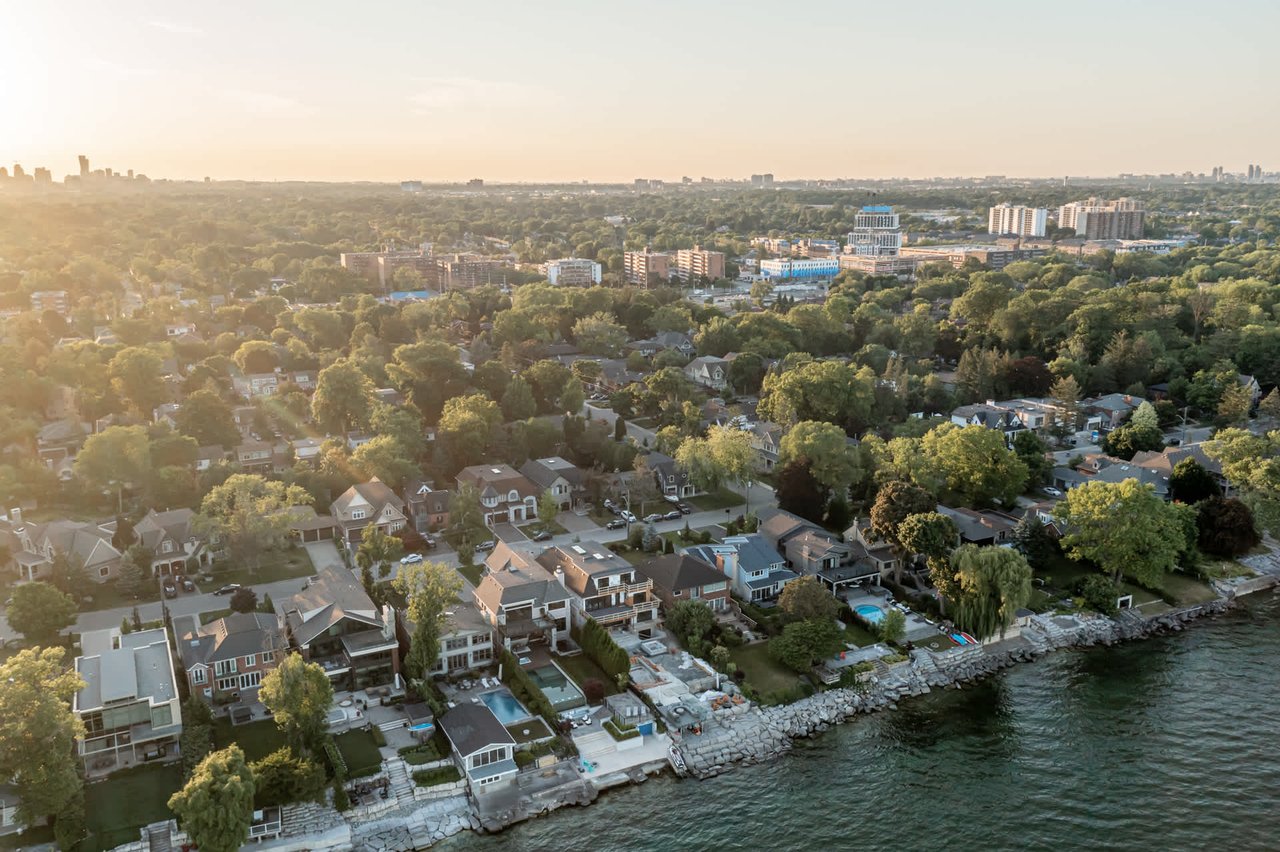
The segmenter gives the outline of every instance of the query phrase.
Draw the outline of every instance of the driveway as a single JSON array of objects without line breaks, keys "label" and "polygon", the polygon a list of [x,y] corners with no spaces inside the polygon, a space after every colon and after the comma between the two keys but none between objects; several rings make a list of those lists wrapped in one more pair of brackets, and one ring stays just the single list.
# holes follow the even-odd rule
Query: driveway
[{"label": "driveway", "polygon": [[329,567],[345,567],[336,543],[330,539],[326,541],[309,542],[303,545],[316,572]]},{"label": "driveway", "polygon": [[590,517],[572,512],[562,512],[556,517],[556,521],[570,533],[593,535],[598,535],[604,532]]}]

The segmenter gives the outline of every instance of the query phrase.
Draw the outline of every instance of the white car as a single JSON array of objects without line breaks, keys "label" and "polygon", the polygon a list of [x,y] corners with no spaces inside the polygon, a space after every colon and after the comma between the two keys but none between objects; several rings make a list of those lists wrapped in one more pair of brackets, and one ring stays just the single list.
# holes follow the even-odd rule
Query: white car
[{"label": "white car", "polygon": [[423,555],[416,553],[412,553],[406,555],[400,559],[400,564],[405,565],[419,563],[423,561]]},{"label": "white car", "polygon": [[1044,487],[1042,490],[1045,494],[1051,497],[1060,498],[1063,496],[1063,492],[1057,488],[1051,487]]},{"label": "white car", "polygon": [[633,512],[628,510],[624,510],[621,514],[621,516],[626,522],[631,523],[636,523],[637,519]]}]

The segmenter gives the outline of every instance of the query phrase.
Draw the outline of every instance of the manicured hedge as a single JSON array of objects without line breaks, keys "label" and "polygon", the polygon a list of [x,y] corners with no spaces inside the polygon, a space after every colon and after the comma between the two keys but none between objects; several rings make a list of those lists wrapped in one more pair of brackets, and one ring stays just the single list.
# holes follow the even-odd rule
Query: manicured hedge
[{"label": "manicured hedge", "polygon": [[619,675],[628,673],[630,669],[630,657],[612,638],[607,630],[588,617],[584,625],[573,632],[574,638],[585,654],[614,679]]}]

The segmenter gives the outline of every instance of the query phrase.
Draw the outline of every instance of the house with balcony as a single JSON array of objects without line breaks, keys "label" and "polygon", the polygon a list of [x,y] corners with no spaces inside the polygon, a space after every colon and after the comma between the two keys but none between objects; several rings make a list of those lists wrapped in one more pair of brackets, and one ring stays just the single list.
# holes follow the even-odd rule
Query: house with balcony
[{"label": "house with balcony", "polygon": [[410,523],[416,531],[423,534],[449,526],[450,509],[453,492],[448,490],[435,488],[432,482],[417,480],[411,480],[404,490],[405,511]]},{"label": "house with balcony", "polygon": [[537,517],[537,499],[541,494],[541,489],[524,475],[507,464],[482,464],[464,468],[455,477],[459,486],[472,485],[477,489],[485,525],[491,526],[496,523],[523,523]]},{"label": "house with balcony", "polygon": [[560,457],[549,457],[541,459],[530,459],[522,465],[519,472],[541,489],[543,493],[549,491],[556,499],[562,511],[570,511],[576,507],[585,494],[586,473],[574,464]]},{"label": "house with balcony", "polygon": [[574,624],[581,626],[588,617],[606,628],[617,628],[638,632],[643,638],[656,626],[659,602],[653,593],[653,582],[637,572],[632,564],[597,542],[584,541],[579,544],[550,547],[537,557],[537,562],[559,580],[570,593]]},{"label": "house with balcony", "polygon": [[393,490],[375,476],[371,481],[351,486],[331,504],[330,513],[340,532],[340,540],[349,546],[359,545],[366,527],[377,526],[384,534],[391,535],[405,528],[408,522],[405,512],[405,503]]},{"label": "house with balcony", "polygon": [[326,566],[299,592],[278,604],[283,617],[288,645],[308,661],[317,663],[323,668],[337,691],[377,688],[400,684],[400,654],[395,632],[395,617],[391,606],[377,607],[350,571],[340,566]]},{"label": "house with balcony", "polygon": [[174,619],[175,630],[179,635],[176,645],[182,667],[185,671],[190,693],[217,702],[234,694],[256,691],[264,677],[280,663],[289,651],[285,635],[275,613],[237,613],[200,625],[197,618]]},{"label": "house with balcony", "polygon": [[[487,621],[470,601],[458,601],[442,614],[439,636],[439,651],[435,665],[428,674],[449,676],[487,668],[494,665],[498,647],[495,628]],[[416,625],[404,609],[397,612],[397,632],[402,658],[408,653]]]},{"label": "house with balcony", "polygon": [[77,740],[77,753],[88,774],[100,774],[148,761],[176,759],[182,721],[176,680],[167,632],[162,628],[122,634],[117,627],[104,630],[87,631],[81,636],[82,655],[75,659],[75,670],[86,685],[74,696],[72,708],[84,723],[84,735]]},{"label": "house with balcony", "polygon": [[897,570],[899,561],[897,554],[891,544],[876,537],[870,529],[870,524],[856,518],[844,534],[844,540],[850,547],[852,560],[868,562],[875,570],[875,577],[889,576],[888,574]]},{"label": "house with balcony", "polygon": [[638,573],[652,582],[654,593],[661,601],[665,611],[685,600],[702,601],[715,612],[728,610],[730,602],[729,582],[725,575],[711,565],[691,555],[682,553],[661,555],[637,566]]},{"label": "house with balcony", "polygon": [[509,784],[519,771],[514,759],[515,739],[488,706],[482,703],[460,703],[442,716],[439,723],[451,746],[451,756],[472,793],[480,796]]},{"label": "house with balcony", "polygon": [[233,451],[235,462],[244,472],[264,474],[270,473],[275,465],[275,453],[274,446],[269,442],[250,438],[242,442]]},{"label": "house with balcony", "polygon": [[755,603],[776,599],[786,584],[800,576],[786,566],[785,558],[759,533],[728,537],[718,544],[696,545],[682,549],[681,553],[695,557],[713,566],[728,578],[732,593],[744,600]]},{"label": "house with balcony", "polygon": [[513,651],[523,650],[533,644],[546,644],[553,650],[558,649],[560,638],[568,635],[570,627],[570,593],[561,580],[527,554],[513,549],[505,543],[499,543],[486,559],[486,572],[474,592],[475,605],[483,621],[496,630],[498,639],[504,647]]},{"label": "house with balcony", "polygon": [[798,516],[780,509],[764,509],[759,514],[760,522],[758,531],[776,549],[784,555],[787,566],[798,574],[818,576],[833,591],[838,587],[878,577],[878,570],[866,561],[854,559],[852,548],[838,536]]}]

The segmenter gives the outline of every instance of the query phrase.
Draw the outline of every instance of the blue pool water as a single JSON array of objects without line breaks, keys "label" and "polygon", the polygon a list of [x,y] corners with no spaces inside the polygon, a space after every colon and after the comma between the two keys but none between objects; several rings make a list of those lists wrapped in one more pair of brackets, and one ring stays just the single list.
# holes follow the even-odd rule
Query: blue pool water
[{"label": "blue pool water", "polygon": [[499,690],[492,692],[485,693],[480,696],[482,701],[504,725],[510,724],[530,718],[532,716],[508,690]]},{"label": "blue pool water", "polygon": [[965,637],[958,633],[954,633],[950,636],[957,644],[962,646],[970,643],[965,639]]},{"label": "blue pool water", "polygon": [[884,619],[884,612],[878,607],[868,604],[862,604],[855,607],[855,612],[871,624],[877,624]]}]

